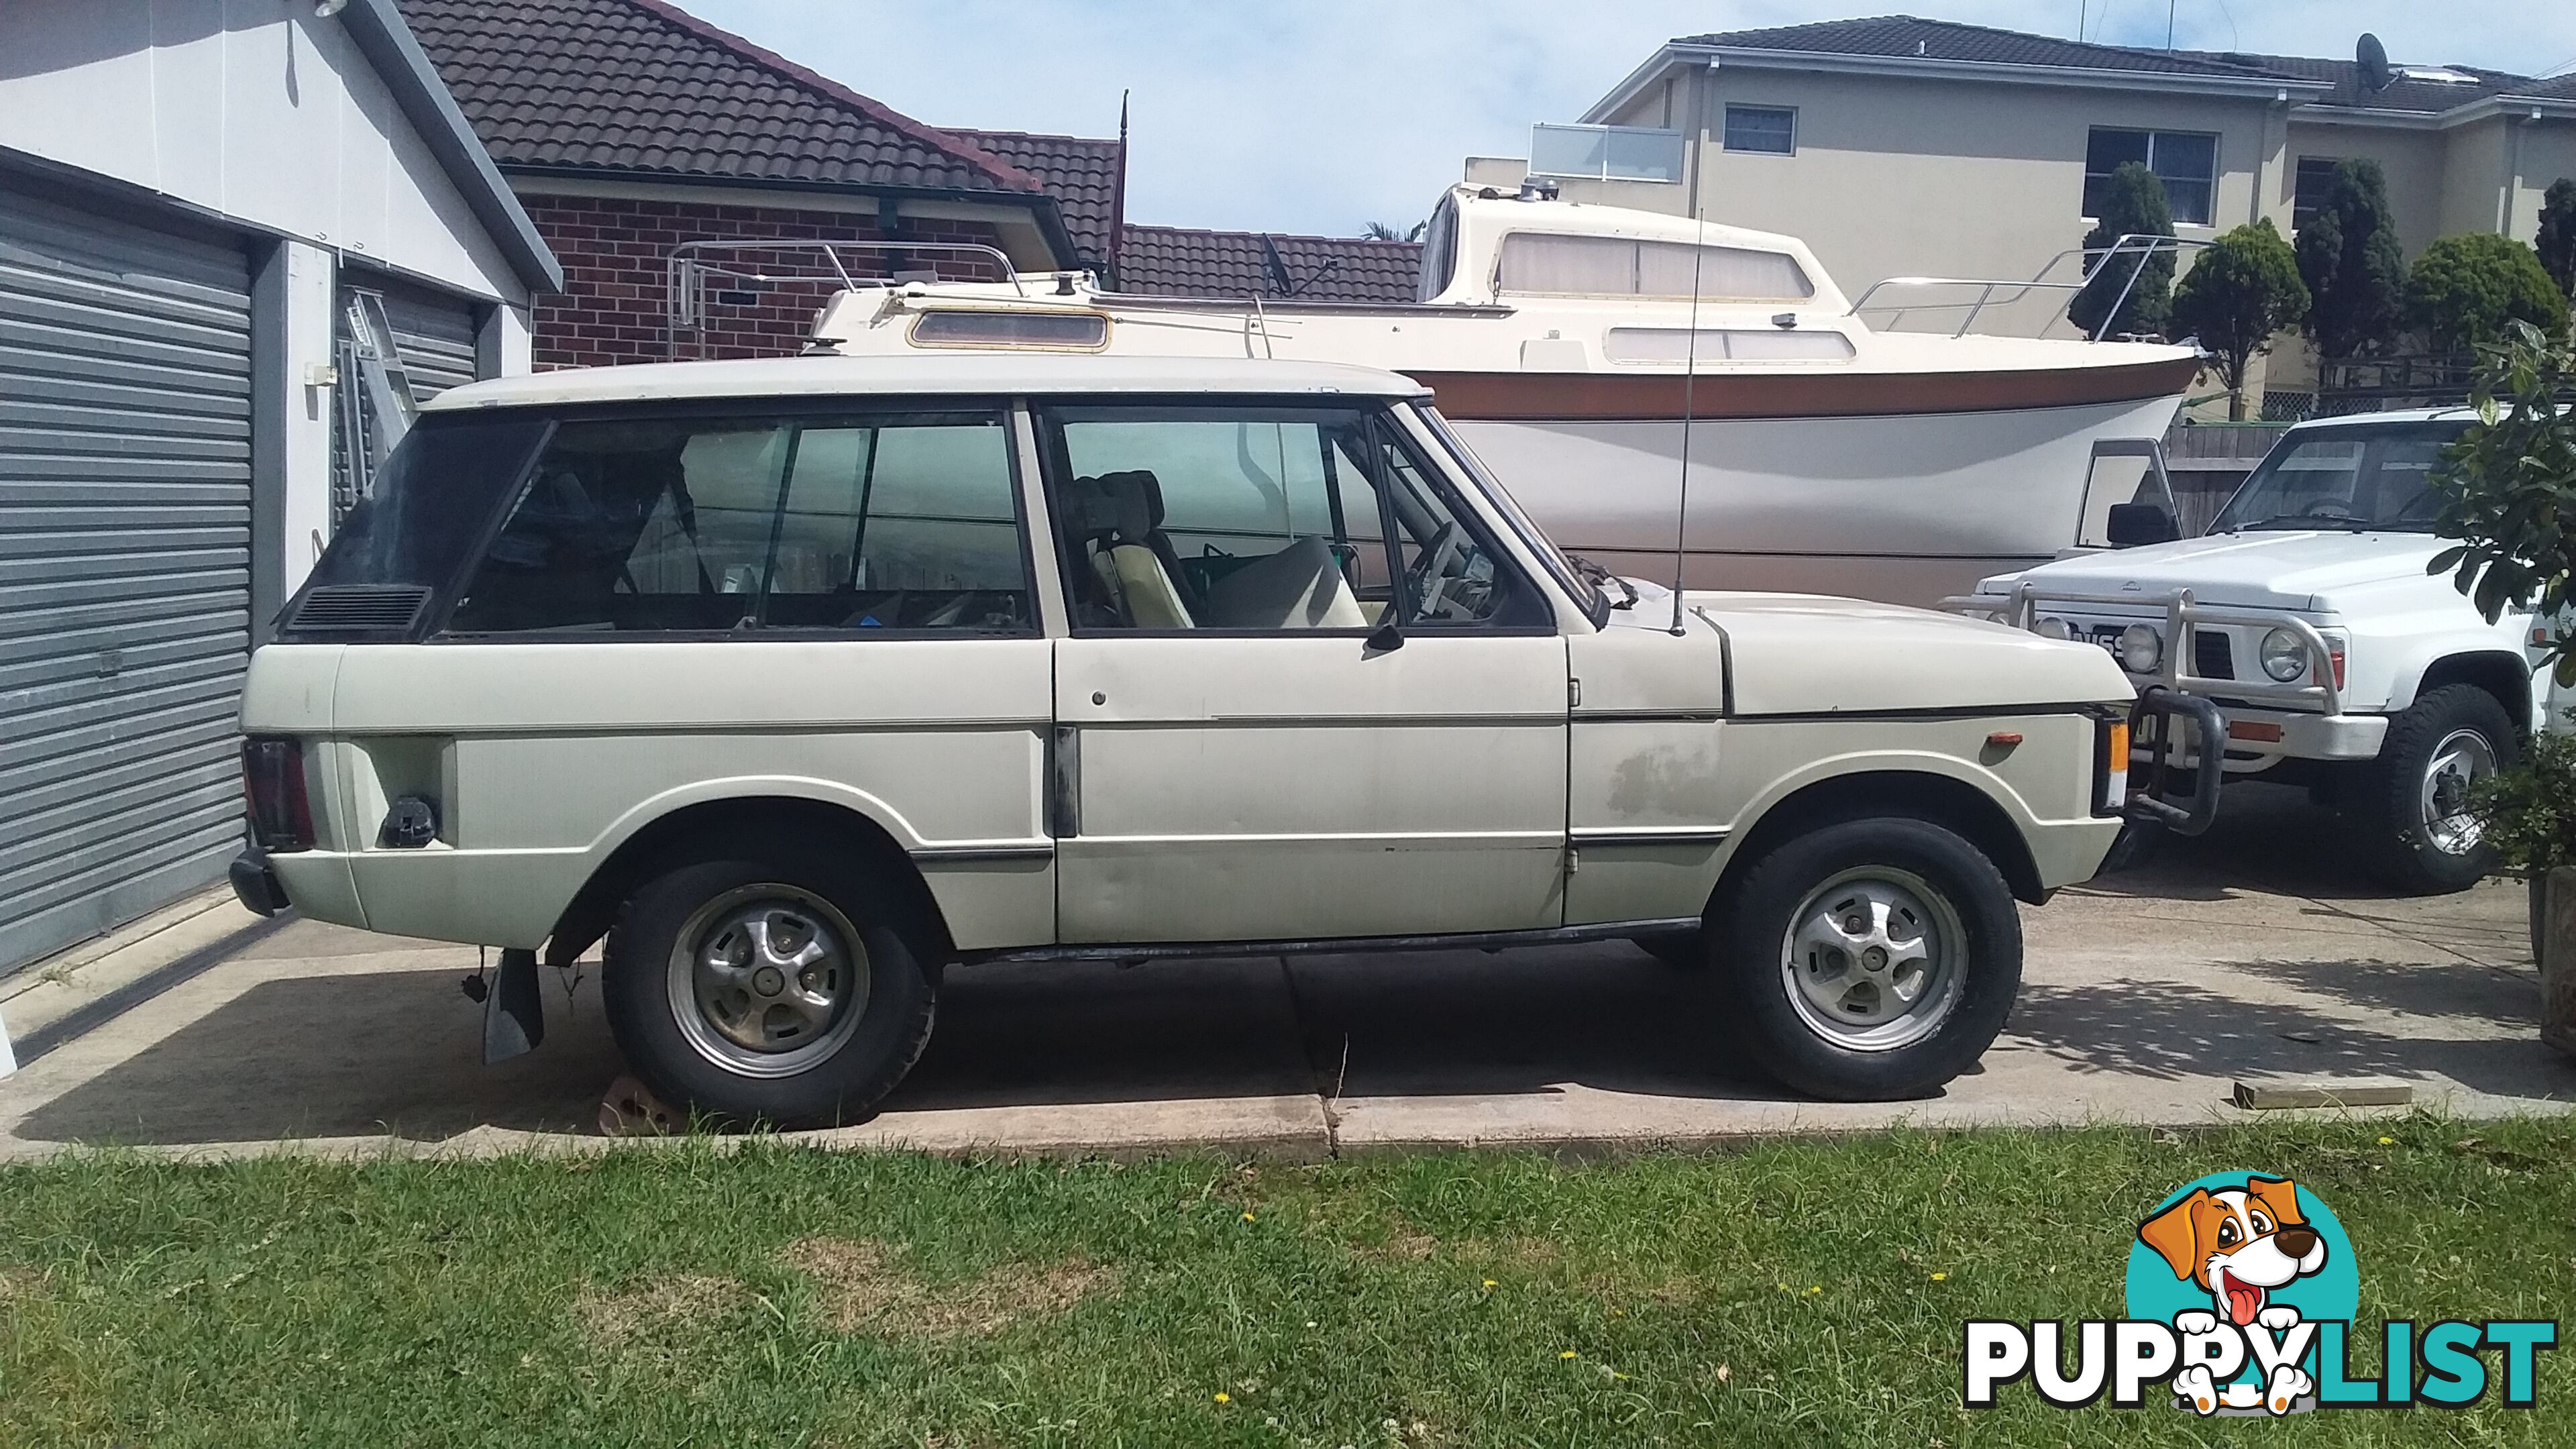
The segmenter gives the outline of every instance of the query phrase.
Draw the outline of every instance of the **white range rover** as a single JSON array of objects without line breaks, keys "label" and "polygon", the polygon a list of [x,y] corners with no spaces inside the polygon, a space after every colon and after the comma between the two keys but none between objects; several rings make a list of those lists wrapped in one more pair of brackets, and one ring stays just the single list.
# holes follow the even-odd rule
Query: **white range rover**
[{"label": "white range rover", "polygon": [[726,1118],[805,1122],[855,1118],[895,1086],[926,1042],[941,972],[955,962],[1151,958],[1628,938],[1717,969],[1753,1056],[1791,1086],[1832,1098],[1926,1093],[1973,1063],[2001,1027],[2020,978],[2019,900],[2092,876],[2121,826],[2132,687],[2101,651],[1929,612],[1804,596],[1689,594],[1613,579],[1559,553],[1487,478],[1409,379],[1359,368],[1267,362],[966,355],[673,364],[545,374],[455,388],[430,405],[254,658],[242,713],[253,842],[233,874],[246,902],[380,931],[504,948],[485,995],[487,1056],[521,1051],[541,1035],[535,976],[605,941],[604,1002],[629,1064],[665,1098]]},{"label": "white range rover", "polygon": [[2427,483],[2443,452],[2476,418],[2454,409],[2373,414],[2303,423],[2285,432],[2202,536],[2082,555],[1982,581],[1976,596],[1947,601],[1950,607],[2015,623],[2049,637],[2090,639],[2112,653],[2139,686],[2157,685],[2216,703],[2225,719],[2224,776],[2303,785],[2351,819],[2369,863],[2393,886],[2420,894],[2463,889],[2489,872],[2493,859],[2463,807],[2469,784],[2519,760],[2522,739],[2565,713],[2567,701],[2535,669],[2542,655],[2530,613],[2509,611],[2492,624],[2429,561],[2451,542],[2432,533],[2439,503]]}]

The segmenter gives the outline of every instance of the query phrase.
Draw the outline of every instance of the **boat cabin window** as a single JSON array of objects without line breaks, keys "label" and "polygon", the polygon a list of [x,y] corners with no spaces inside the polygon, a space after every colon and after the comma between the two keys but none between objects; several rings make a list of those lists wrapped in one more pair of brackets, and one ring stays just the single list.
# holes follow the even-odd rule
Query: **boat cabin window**
[{"label": "boat cabin window", "polygon": [[1845,361],[1854,356],[1854,347],[1844,334],[1831,330],[1751,329],[1698,329],[1695,342],[1690,328],[1610,328],[1605,338],[1604,353],[1613,362],[1758,361]]},{"label": "boat cabin window", "polygon": [[1446,291],[1455,275],[1458,237],[1457,210],[1454,198],[1444,198],[1436,210],[1426,230],[1417,300],[1428,303]]},{"label": "boat cabin window", "polygon": [[1690,298],[1695,270],[1700,298],[1710,300],[1804,301],[1814,297],[1814,286],[1794,258],[1781,252],[1600,236],[1515,232],[1503,239],[1496,284],[1498,292],[1561,296]]},{"label": "boat cabin window", "polygon": [[1100,313],[1060,311],[936,310],[917,316],[908,334],[913,345],[1063,351],[1097,351],[1106,348],[1110,318]]}]

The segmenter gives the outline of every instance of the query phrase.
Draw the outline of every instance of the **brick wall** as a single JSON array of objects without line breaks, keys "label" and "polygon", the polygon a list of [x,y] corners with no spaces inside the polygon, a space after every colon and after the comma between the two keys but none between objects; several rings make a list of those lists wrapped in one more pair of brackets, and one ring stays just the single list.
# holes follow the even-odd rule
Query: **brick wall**
[{"label": "brick wall", "polygon": [[[700,261],[770,277],[758,282],[712,278],[704,285],[704,326],[673,337],[669,322],[668,257],[678,242],[705,239],[859,240],[881,237],[874,215],[699,203],[535,194],[519,198],[566,273],[566,292],[537,300],[533,318],[533,361],[537,369],[686,359],[792,355],[802,346],[817,310],[838,285],[819,256],[746,247],[695,252]],[[935,267],[946,278],[992,277],[997,270],[968,258],[922,256],[903,260],[884,253],[843,253],[841,262],[855,276]],[[903,240],[998,244],[996,232],[982,223],[904,219]]]}]

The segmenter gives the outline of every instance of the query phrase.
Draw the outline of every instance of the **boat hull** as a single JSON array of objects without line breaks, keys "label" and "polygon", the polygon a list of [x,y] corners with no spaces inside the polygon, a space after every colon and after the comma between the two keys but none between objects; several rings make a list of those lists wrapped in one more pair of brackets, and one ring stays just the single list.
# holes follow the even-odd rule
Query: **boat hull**
[{"label": "boat hull", "polygon": [[[1978,578],[2047,561],[2075,544],[2096,440],[2162,436],[2179,408],[2177,393],[2050,406],[1849,416],[1719,417],[1690,424],[1686,587],[1827,593],[1922,606],[1970,589]],[[1560,543],[1621,572],[1662,579],[1672,574],[1684,427],[1675,418],[1496,418],[1452,411],[1445,393],[1439,400],[1459,433],[1528,512]]]}]

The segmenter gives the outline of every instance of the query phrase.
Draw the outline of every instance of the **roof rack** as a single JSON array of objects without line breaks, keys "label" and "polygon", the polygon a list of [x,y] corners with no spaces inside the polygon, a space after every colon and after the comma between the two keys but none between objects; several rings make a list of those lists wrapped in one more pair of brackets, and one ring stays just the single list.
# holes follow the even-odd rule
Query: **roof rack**
[{"label": "roof rack", "polygon": [[[673,245],[666,263],[666,293],[670,328],[675,345],[678,332],[698,330],[705,322],[704,290],[708,281],[835,281],[844,290],[897,285],[898,278],[854,277],[842,259],[843,252],[877,254],[899,252],[970,256],[991,260],[1020,297],[1028,294],[1009,255],[991,244],[883,239],[824,240],[744,237],[694,239]],[[801,252],[819,254],[829,271],[829,277],[775,275],[700,259],[701,251]]]}]

